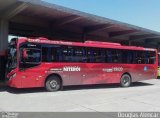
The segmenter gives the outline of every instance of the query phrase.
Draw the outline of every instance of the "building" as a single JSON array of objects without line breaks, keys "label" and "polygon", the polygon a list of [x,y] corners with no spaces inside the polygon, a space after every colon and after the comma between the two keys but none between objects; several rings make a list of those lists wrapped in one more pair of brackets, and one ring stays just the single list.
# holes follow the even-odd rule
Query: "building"
[{"label": "building", "polygon": [[106,18],[78,11],[53,4],[48,3],[38,0],[1,0],[0,3],[0,52],[7,48],[8,40],[8,34],[23,36],[34,37],[41,37],[39,36],[47,37],[51,39],[56,39],[74,41],[79,41],[83,42],[86,40],[93,40],[111,42],[119,42],[125,45],[135,45],[147,47],[158,48],[160,47],[160,33],[158,32],[132,25],[120,22]]}]

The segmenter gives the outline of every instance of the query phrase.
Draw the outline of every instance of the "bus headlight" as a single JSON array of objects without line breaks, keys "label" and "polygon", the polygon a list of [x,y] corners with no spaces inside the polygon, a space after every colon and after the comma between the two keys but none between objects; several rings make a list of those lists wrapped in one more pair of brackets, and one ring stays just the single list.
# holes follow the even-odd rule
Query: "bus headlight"
[{"label": "bus headlight", "polygon": [[16,73],[14,73],[14,74],[10,76],[9,80],[14,79],[12,78],[16,77]]}]

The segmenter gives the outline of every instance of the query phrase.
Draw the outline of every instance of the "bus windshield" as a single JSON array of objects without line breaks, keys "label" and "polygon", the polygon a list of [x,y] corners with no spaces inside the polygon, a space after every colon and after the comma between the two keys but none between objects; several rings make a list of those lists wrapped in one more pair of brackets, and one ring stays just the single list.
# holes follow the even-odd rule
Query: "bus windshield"
[{"label": "bus windshield", "polygon": [[[26,51],[26,58],[25,58],[25,62],[26,64],[39,64],[41,60],[41,52],[40,49],[34,49],[34,48],[32,49],[32,48],[28,48],[24,50]],[[23,63],[24,60],[23,60],[23,58],[21,59],[22,62],[21,63]],[[22,61],[23,60],[23,61]]]},{"label": "bus windshield", "polygon": [[[28,68],[33,67],[34,67],[41,64],[41,47],[39,47],[39,45],[27,43],[26,43],[22,45],[21,44],[19,51],[20,49],[20,63],[19,65],[20,69]],[[25,53],[25,57],[24,55]]]},{"label": "bus windshield", "polygon": [[17,52],[16,45],[9,45],[8,50],[8,61],[7,66],[9,71],[10,70],[15,69],[17,65]]}]

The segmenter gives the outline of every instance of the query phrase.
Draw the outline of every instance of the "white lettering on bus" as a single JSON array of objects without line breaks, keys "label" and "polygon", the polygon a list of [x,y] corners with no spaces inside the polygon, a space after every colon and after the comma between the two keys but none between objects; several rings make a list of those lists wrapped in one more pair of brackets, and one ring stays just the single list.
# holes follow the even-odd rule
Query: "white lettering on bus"
[{"label": "white lettering on bus", "polygon": [[103,69],[104,72],[113,72],[113,69]]},{"label": "white lettering on bus", "polygon": [[81,68],[77,66],[65,66],[67,67],[63,67],[63,71],[73,71],[71,72],[78,71],[76,72],[81,71]]},{"label": "white lettering on bus", "polygon": [[113,71],[118,72],[123,71],[123,68],[121,67],[112,67],[113,69]]},{"label": "white lettering on bus", "polygon": [[60,68],[51,68],[50,71],[62,71],[62,69]]},{"label": "white lettering on bus", "polygon": [[102,69],[102,71],[107,72],[119,72],[123,71],[123,67],[114,67],[110,68],[106,68]]},{"label": "white lettering on bus", "polygon": [[58,44],[71,45],[74,43],[70,42],[56,41],[45,40],[35,39],[28,39],[28,42],[35,42],[48,43]]}]

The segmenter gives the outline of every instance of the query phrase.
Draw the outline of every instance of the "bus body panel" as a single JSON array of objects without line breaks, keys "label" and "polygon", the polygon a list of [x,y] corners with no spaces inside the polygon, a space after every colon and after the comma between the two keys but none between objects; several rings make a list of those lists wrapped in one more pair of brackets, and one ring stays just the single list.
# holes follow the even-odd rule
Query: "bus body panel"
[{"label": "bus body panel", "polygon": [[[120,79],[123,74],[125,73],[129,73],[132,78],[132,82],[134,82],[148,79],[152,79],[156,77],[156,72],[152,71],[155,69],[152,66],[148,65],[140,65],[136,66],[134,65],[114,64],[86,64],[74,63],[70,64],[64,63],[54,63],[50,64],[44,63],[36,67],[24,70],[18,71],[17,74],[16,78],[15,78],[8,83],[10,87],[11,86],[17,88],[25,88],[40,87],[44,87],[45,85],[45,80],[46,80],[48,76],[53,75],[53,74],[58,75],[62,78],[63,84],[63,86],[74,85],[82,85],[97,84],[116,83],[120,83]],[[143,69],[147,67],[147,71]],[[154,75],[152,74],[155,73]]]},{"label": "bus body panel", "polygon": [[[157,65],[158,67],[157,55],[155,64],[129,64],[107,63],[78,63],[70,62],[67,63],[63,62],[41,62],[41,64],[37,66],[25,69],[19,69],[18,67],[12,71],[7,75],[8,81],[8,85],[12,87],[19,88],[44,87],[46,79],[51,75],[58,75],[62,78],[63,86],[74,85],[80,85],[95,84],[116,83],[120,83],[120,79],[121,77],[124,73],[128,73],[131,77],[133,82],[150,79],[156,78],[157,74]],[[79,46],[98,47],[118,49],[140,50],[145,51],[145,50],[149,50],[157,52],[155,49],[146,49],[141,47],[127,46],[115,45],[88,44],[76,43],[66,42],[64,43],[60,41],[46,41],[34,40],[23,38],[20,40],[18,40],[18,44],[17,49],[18,50],[20,44],[24,43],[25,42],[33,42],[39,44],[55,44],[59,45],[59,44],[75,46]],[[19,61],[20,54],[19,53],[21,52],[18,52],[17,61]],[[16,72],[16,76],[12,78],[10,77]],[[16,65],[19,66],[19,63]]]}]

